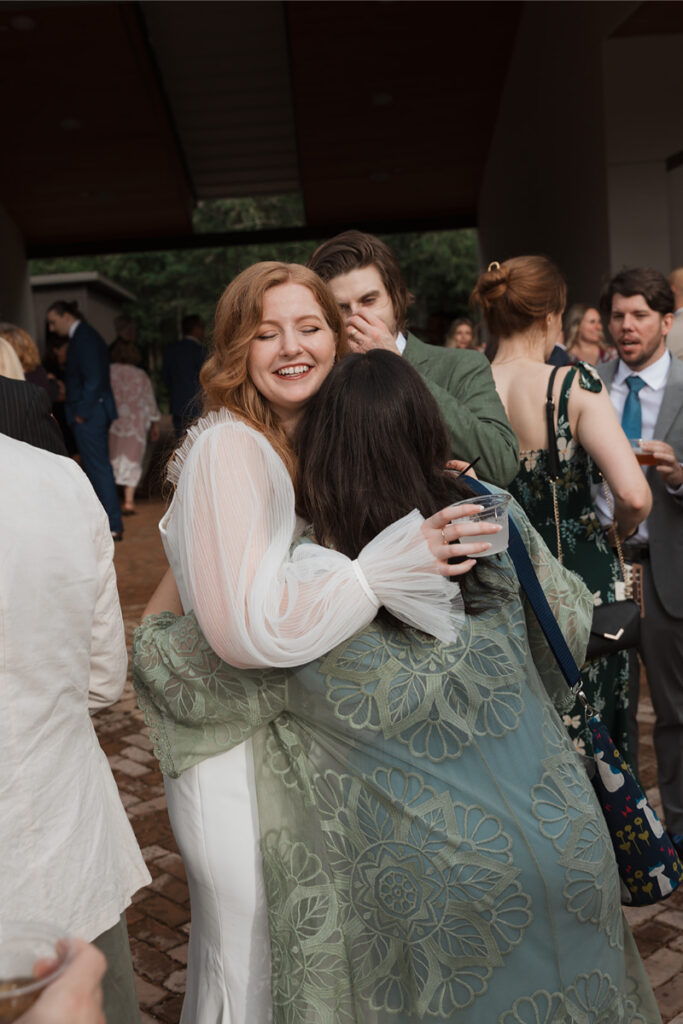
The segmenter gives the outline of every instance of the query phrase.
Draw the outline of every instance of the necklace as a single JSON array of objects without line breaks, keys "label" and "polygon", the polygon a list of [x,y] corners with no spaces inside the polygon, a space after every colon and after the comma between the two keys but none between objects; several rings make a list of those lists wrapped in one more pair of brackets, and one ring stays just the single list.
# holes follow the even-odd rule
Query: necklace
[{"label": "necklace", "polygon": [[536,362],[540,362],[540,360],[536,360],[531,357],[524,355],[525,356],[512,357],[508,359],[495,359],[492,365],[499,366],[518,361]]}]

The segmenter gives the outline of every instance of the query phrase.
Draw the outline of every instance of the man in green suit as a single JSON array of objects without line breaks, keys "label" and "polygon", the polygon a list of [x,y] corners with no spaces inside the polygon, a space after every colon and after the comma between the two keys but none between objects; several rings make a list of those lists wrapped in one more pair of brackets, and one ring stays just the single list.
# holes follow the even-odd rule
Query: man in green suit
[{"label": "man in green suit", "polygon": [[519,468],[518,443],[497,393],[488,362],[481,353],[468,350],[447,349],[425,344],[406,329],[406,312],[412,298],[404,282],[394,254],[379,238],[351,229],[320,245],[307,263],[331,288],[345,316],[351,348],[360,353],[379,346],[402,355],[418,370],[437,401],[449,431],[454,457],[469,462],[479,459],[476,470],[479,477],[504,487],[515,477]]}]

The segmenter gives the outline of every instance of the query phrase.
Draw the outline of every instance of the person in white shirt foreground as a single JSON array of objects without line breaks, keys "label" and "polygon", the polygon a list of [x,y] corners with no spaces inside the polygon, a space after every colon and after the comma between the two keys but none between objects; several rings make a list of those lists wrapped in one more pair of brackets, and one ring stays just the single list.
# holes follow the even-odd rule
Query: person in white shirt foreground
[{"label": "person in white shirt foreground", "polygon": [[52,922],[73,936],[93,942],[107,955],[108,969],[104,982],[104,1003],[108,1024],[132,1024],[140,1020],[124,914],[134,892],[151,881],[123,807],[106,756],[99,745],[89,712],[111,705],[120,697],[126,679],[127,655],[113,561],[113,543],[107,517],[86,476],[74,462],[0,434],[0,475],[4,483],[0,512],[0,627],[3,656],[0,662],[0,817],[4,825],[0,839],[0,902],[3,918]]}]

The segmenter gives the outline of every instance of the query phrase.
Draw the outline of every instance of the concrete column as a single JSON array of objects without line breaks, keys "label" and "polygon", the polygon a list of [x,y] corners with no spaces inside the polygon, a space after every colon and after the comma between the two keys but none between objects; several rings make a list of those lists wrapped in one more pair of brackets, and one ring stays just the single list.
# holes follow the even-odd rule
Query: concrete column
[{"label": "concrete column", "polygon": [[29,280],[29,276],[24,239],[18,227],[4,208],[0,205],[0,319],[13,322],[22,327],[35,337],[35,324]]},{"label": "concrete column", "polygon": [[628,35],[607,40],[604,46],[604,100],[606,123],[606,155],[609,189],[609,221],[611,268],[613,273],[625,266],[652,266],[667,275],[672,266],[682,263],[683,180],[680,166],[667,173],[667,160],[683,151],[683,123],[680,112],[683,89],[683,66],[680,59],[683,34]]},{"label": "concrete column", "polygon": [[602,70],[603,44],[611,31],[639,5],[619,0],[613,3],[525,3],[503,92],[480,195],[478,221],[483,264],[523,254],[543,253],[555,259],[568,279],[570,301],[597,302],[602,282],[609,271],[610,259]]}]

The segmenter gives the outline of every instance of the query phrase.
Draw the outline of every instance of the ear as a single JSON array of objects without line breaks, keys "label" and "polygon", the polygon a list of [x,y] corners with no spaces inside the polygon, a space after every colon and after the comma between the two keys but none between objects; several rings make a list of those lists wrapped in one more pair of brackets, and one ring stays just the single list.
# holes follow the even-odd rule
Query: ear
[{"label": "ear", "polygon": [[668,334],[672,327],[674,322],[674,313],[667,313],[662,316],[662,335],[664,338]]}]

